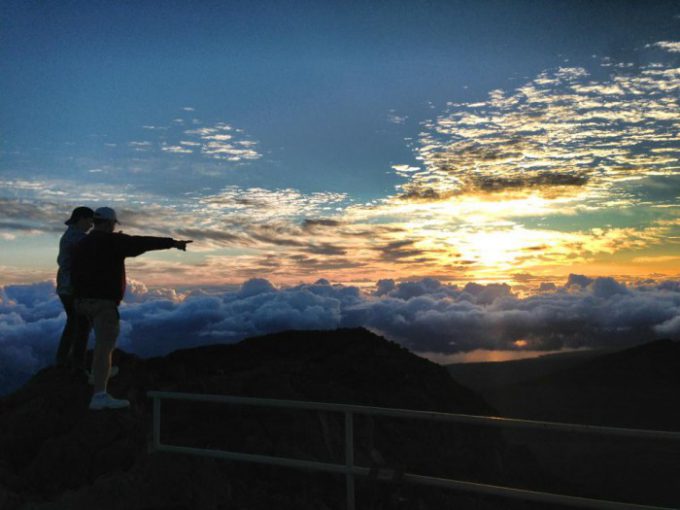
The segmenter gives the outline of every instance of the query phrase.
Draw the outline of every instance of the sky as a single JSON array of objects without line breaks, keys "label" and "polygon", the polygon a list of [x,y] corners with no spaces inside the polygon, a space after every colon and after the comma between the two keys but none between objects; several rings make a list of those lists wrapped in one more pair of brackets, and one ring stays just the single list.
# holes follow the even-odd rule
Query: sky
[{"label": "sky", "polygon": [[[652,336],[680,311],[666,306],[677,297],[680,232],[680,8],[675,1],[364,1],[360,2],[114,1],[9,1],[0,2],[0,285],[6,310],[0,325],[64,319],[54,302],[40,317],[11,295],[43,291],[52,298],[58,241],[71,210],[79,205],[115,207],[125,233],[193,239],[188,252],[153,252],[128,262],[128,275],[160,302],[177,304],[201,291],[231,297],[253,282],[266,281],[274,295],[325,280],[332,288],[355,289],[362,304],[387,302],[386,285],[440,285],[447,289],[426,312],[448,309],[466,289],[492,289],[495,299],[513,299],[515,309],[549,294],[609,300],[620,294],[594,295],[597,285],[609,285],[650,298],[649,287],[673,297],[652,302],[646,331]],[[554,342],[537,326],[508,337],[507,349],[545,350],[583,342]],[[432,345],[408,341],[412,349],[446,354],[472,351],[491,344],[467,339]],[[397,314],[413,328],[416,319]]]}]

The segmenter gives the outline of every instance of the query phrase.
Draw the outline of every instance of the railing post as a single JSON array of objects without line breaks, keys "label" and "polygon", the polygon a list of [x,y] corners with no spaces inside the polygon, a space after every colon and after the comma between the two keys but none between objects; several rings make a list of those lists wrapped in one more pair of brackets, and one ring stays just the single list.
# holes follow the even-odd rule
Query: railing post
[{"label": "railing post", "polygon": [[161,413],[161,399],[158,397],[153,397],[153,450],[156,451],[160,449],[160,435]]},{"label": "railing post", "polygon": [[354,465],[354,442],[353,419],[353,415],[351,411],[345,411],[345,464],[347,469],[346,478],[346,488],[347,510],[355,510],[355,489],[353,469]]}]

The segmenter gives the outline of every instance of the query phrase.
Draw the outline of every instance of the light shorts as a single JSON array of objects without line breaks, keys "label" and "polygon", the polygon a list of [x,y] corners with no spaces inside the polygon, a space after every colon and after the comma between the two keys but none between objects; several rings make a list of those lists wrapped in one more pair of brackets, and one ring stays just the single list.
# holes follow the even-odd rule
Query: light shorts
[{"label": "light shorts", "polygon": [[95,339],[97,343],[115,343],[120,331],[120,317],[117,305],[115,301],[111,300],[91,298],[78,298],[75,302],[76,313],[85,317],[95,333]]}]

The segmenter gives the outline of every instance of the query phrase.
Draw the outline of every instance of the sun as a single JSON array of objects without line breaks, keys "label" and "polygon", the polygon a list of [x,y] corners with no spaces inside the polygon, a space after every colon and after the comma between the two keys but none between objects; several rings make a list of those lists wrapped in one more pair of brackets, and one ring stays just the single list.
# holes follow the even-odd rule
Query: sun
[{"label": "sun", "polygon": [[482,272],[488,271],[503,272],[520,269],[527,265],[535,264],[544,252],[549,251],[553,243],[541,232],[526,229],[519,226],[494,230],[481,230],[470,232],[463,236],[458,236],[458,246],[462,256],[467,260],[473,260]]}]

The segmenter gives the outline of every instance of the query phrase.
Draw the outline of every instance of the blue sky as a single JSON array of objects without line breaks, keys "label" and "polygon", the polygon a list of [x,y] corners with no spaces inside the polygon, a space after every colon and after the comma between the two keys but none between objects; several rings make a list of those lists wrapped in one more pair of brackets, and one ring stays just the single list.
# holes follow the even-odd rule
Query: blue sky
[{"label": "blue sky", "polygon": [[[181,108],[192,107],[203,123],[229,122],[257,138],[264,157],[245,171],[223,178],[230,183],[261,186],[291,186],[306,192],[330,190],[365,197],[383,197],[396,182],[389,165],[413,161],[403,138],[418,135],[418,122],[432,115],[430,104],[440,110],[448,101],[481,101],[491,90],[508,87],[566,61],[588,63],[594,54],[628,61],[642,58],[636,52],[642,45],[671,38],[679,30],[670,3],[585,2],[202,2],[3,2],[2,59],[2,113],[4,150],[20,150],[25,157],[9,158],[2,168],[51,175],[72,175],[80,170],[70,157],[115,161],[119,155],[102,153],[102,142],[125,143],[146,137],[142,125],[164,125],[184,116]],[[389,110],[408,118],[404,125],[386,124]]]},{"label": "blue sky", "polygon": [[[166,254],[157,255],[159,271],[149,279],[152,284],[173,284],[168,268],[180,269],[183,275],[212,274],[217,281],[237,283],[253,276],[273,277],[276,282],[312,281],[320,276],[349,282],[382,276],[512,280],[511,267],[541,279],[566,276],[569,254],[587,244],[583,272],[601,275],[614,263],[616,275],[666,274],[672,251],[660,249],[658,240],[676,236],[675,215],[664,209],[677,197],[677,88],[673,87],[679,54],[680,10],[674,2],[566,1],[398,2],[30,2],[9,1],[0,5],[0,119],[2,127],[0,229],[5,282],[38,280],[53,272],[54,245],[70,207],[109,205],[121,210],[127,232],[193,236],[196,253],[182,259]],[[511,124],[513,114],[525,115],[520,127],[550,106],[559,117],[559,101],[573,101],[565,115],[582,115],[588,98],[594,112],[606,108],[617,82],[621,87],[613,113],[594,131],[575,149],[575,138],[562,127],[553,129],[547,143]],[[515,163],[485,170],[484,164],[520,138],[528,138],[523,157],[541,147],[556,154],[581,153],[581,160],[567,170],[553,164],[516,171]],[[624,123],[651,125],[654,133],[603,169],[604,123],[622,138],[635,134]],[[477,119],[502,118],[503,148],[488,149],[497,136],[487,130],[481,149],[457,141],[475,141],[479,130],[462,111],[474,112]],[[521,262],[546,239],[554,239],[550,264]],[[299,230],[320,217],[347,226],[345,233]],[[479,254],[511,239],[524,240],[494,258]],[[626,106],[642,93],[633,109],[657,113],[625,121]],[[519,201],[507,197],[507,189],[528,189],[534,194]],[[657,257],[658,264],[643,268],[630,260]],[[634,160],[646,149],[658,151],[654,160]],[[439,165],[442,157],[456,159],[457,170]],[[611,203],[625,208],[628,216],[611,213]],[[281,254],[288,259],[272,270],[271,260]],[[620,180],[617,165],[627,165],[629,175]],[[639,80],[653,71],[654,88]],[[466,232],[477,236],[471,245],[459,237]],[[462,216],[477,218],[475,225],[461,225]],[[304,247],[292,242],[301,235],[311,240]],[[509,103],[502,105],[493,91],[502,91]],[[376,245],[355,243],[362,233]],[[442,263],[448,256],[465,264]],[[499,187],[505,195],[487,196]],[[512,211],[525,210],[520,219]]]}]

